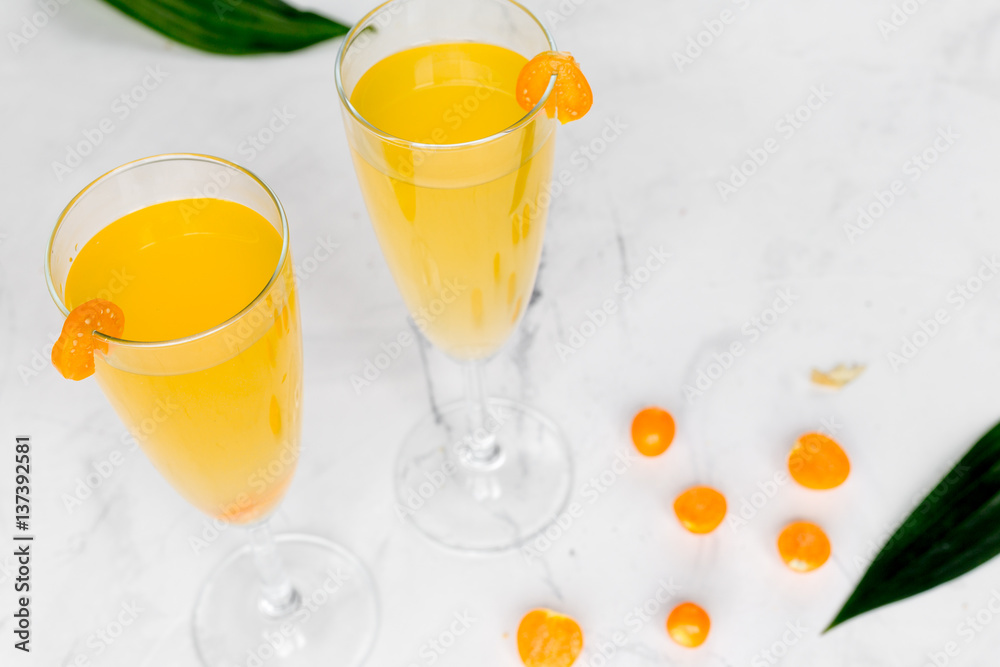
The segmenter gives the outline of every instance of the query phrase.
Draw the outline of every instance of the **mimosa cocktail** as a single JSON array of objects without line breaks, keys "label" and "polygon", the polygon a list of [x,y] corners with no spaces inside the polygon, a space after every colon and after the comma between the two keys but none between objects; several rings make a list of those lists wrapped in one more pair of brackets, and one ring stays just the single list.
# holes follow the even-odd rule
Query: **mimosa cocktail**
[{"label": "mimosa cocktail", "polygon": [[[282,288],[270,295],[271,307],[260,313],[261,322],[242,340],[232,336],[232,357],[219,364],[210,351],[196,346],[186,352],[182,370],[177,358],[173,363],[180,372],[154,375],[115,365],[99,354],[95,361],[97,378],[113,406],[162,474],[194,505],[208,514],[242,524],[263,517],[281,498],[295,470],[299,446],[301,386],[301,338],[290,262],[285,264],[279,280]],[[268,285],[282,252],[282,236],[264,217],[242,204],[218,199],[167,201],[131,213],[103,228],[80,249],[66,278],[65,303],[71,309],[100,295],[107,285],[118,279],[114,301],[126,314],[123,338],[135,341],[162,341],[182,338],[208,330],[236,315]],[[183,417],[174,414],[185,406]]]},{"label": "mimosa cocktail", "polygon": [[[456,358],[481,358],[494,352],[507,340],[531,296],[542,244],[549,197],[542,197],[551,175],[555,132],[547,132],[544,140],[534,141],[535,125],[528,124],[509,139],[522,144],[524,150],[507,152],[484,148],[475,155],[454,155],[446,161],[403,146],[384,147],[388,170],[381,170],[355,151],[354,160],[361,187],[388,264],[418,325],[433,343]],[[525,115],[513,95],[518,74],[528,60],[522,55],[499,45],[466,42],[426,45],[404,50],[379,61],[362,76],[350,96],[354,108],[370,123],[389,134],[411,142],[444,145],[478,140],[509,128]],[[491,167],[483,174],[483,160]]]},{"label": "mimosa cocktail", "polygon": [[[302,345],[288,224],[278,199],[258,178],[230,162],[201,155],[164,155],[128,163],[94,181],[67,205],[52,235],[45,263],[51,295],[66,318],[52,360],[66,378],[81,380],[94,373],[107,398],[159,470],[186,499],[218,521],[248,526],[251,544],[226,558],[204,585],[195,608],[193,629],[195,647],[204,664],[219,667],[253,663],[262,667],[312,665],[326,661],[347,666],[360,664],[372,647],[379,614],[373,586],[363,565],[345,549],[307,534],[271,536],[267,520],[288,487],[298,460],[302,403]],[[178,537],[188,545],[202,530]]]},{"label": "mimosa cocktail", "polygon": [[[480,365],[507,341],[530,304],[540,258],[547,215],[557,122],[550,100],[563,76],[530,67],[536,55],[556,51],[550,36],[529,12],[512,0],[390,0],[361,20],[346,39],[339,56],[336,75],[353,162],[370,217],[389,268],[417,327],[440,349],[466,365],[466,402],[441,406],[405,439],[396,466],[397,513],[437,542],[459,550],[492,551],[518,546],[548,526],[565,506],[571,482],[571,465],[565,441],[552,423],[523,404],[485,396]],[[527,71],[530,86],[521,81]]]}]

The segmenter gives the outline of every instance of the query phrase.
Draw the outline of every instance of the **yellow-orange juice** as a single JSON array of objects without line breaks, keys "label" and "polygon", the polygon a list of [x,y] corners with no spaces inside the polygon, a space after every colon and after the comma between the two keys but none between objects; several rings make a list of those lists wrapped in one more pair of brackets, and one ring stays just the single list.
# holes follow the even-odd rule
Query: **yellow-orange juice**
[{"label": "yellow-orange juice", "polygon": [[[242,523],[262,517],[278,502],[290,480],[298,457],[301,390],[301,339],[291,260],[286,256],[279,275],[264,297],[256,302],[277,269],[282,248],[282,236],[263,216],[240,204],[217,199],[169,201],[138,210],[108,225],[89,240],[73,260],[65,285],[65,303],[70,309],[94,297],[108,297],[124,311],[124,340],[159,342],[192,337],[167,346],[110,345],[106,354],[96,354],[96,376],[112,405],[161,473],[195,506],[211,515]],[[254,302],[254,308],[235,324],[220,327]]]},{"label": "yellow-orange juice", "polygon": [[[465,42],[424,45],[395,53],[374,64],[358,81],[349,97],[358,114],[378,130],[401,141],[389,140],[353,130],[352,153],[364,197],[390,270],[417,324],[436,345],[456,358],[480,358],[490,355],[507,339],[530,300],[539,261],[549,200],[547,188],[551,175],[554,144],[554,123],[543,113],[520,125],[525,113],[515,99],[515,82],[527,58],[501,46]],[[507,131],[507,136],[478,144],[471,143]]]}]

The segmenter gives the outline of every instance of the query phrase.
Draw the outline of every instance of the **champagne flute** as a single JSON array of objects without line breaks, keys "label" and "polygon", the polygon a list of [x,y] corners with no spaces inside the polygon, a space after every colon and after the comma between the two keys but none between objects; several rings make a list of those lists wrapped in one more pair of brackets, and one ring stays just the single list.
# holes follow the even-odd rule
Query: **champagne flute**
[{"label": "champagne flute", "polygon": [[557,122],[543,110],[556,81],[553,75],[540,102],[527,113],[515,105],[515,82],[521,66],[539,52],[557,50],[552,37],[529,11],[513,0],[389,0],[364,17],[346,37],[338,57],[335,74],[352,159],[370,217],[391,273],[417,327],[432,343],[464,366],[466,400],[443,406],[418,424],[404,441],[395,466],[396,511],[433,540],[459,551],[498,551],[522,545],[549,525],[566,506],[572,482],[571,457],[564,437],[552,422],[523,403],[486,395],[482,364],[508,340],[529,305],[539,264],[548,207]]},{"label": "champagne flute", "polygon": [[[204,329],[172,339],[116,338],[95,332],[95,377],[108,400],[159,471],[192,504],[214,518],[248,530],[251,543],[223,560],[201,589],[193,616],[194,641],[205,666],[257,665],[361,664],[373,645],[379,615],[374,586],[364,566],[346,549],[317,537],[293,534],[272,537],[267,520],[289,485],[299,457],[302,374],[302,343],[287,219],[278,198],[259,178],[235,164],[206,155],[177,154],[149,157],[122,166],[96,179],[71,201],[58,220],[46,253],[46,275],[51,295],[63,315],[92,298],[103,297],[117,303],[124,312],[126,332],[172,325],[156,319],[166,312],[178,318],[206,316]],[[224,315],[213,318],[212,304],[241,293],[248,295]],[[254,260],[262,270],[256,284],[249,279]],[[202,257],[197,251],[211,247],[218,251]],[[270,255],[263,254],[262,239],[270,242]]]}]

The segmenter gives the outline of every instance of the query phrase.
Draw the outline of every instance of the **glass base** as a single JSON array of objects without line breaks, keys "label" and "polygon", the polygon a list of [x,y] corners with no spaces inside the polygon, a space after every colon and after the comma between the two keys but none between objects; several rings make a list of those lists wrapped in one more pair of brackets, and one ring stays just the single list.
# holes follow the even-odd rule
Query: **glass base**
[{"label": "glass base", "polygon": [[246,667],[334,665],[345,667],[361,665],[370,653],[376,636],[379,615],[377,597],[371,577],[358,559],[345,549],[322,539],[306,535],[287,534],[276,536],[277,552],[300,598],[298,608],[282,617],[272,618],[261,611],[259,586],[251,548],[247,546],[235,552],[218,566],[203,587],[195,608],[193,627],[195,646],[203,664],[209,667]]},{"label": "glass base", "polygon": [[567,443],[558,428],[546,418],[528,407],[510,400],[490,398],[487,402],[490,414],[482,438],[495,438],[501,453],[485,464],[470,462],[467,438],[468,426],[466,404],[462,402],[446,405],[420,422],[404,440],[395,468],[396,515],[410,523],[436,543],[462,552],[493,552],[519,547],[549,526],[566,507],[572,484],[572,464]]}]

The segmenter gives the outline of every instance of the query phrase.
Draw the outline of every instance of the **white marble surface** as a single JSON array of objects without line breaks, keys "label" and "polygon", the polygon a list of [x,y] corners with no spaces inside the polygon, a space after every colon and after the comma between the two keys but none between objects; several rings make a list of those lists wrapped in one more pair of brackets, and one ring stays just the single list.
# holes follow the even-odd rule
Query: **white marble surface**
[{"label": "white marble surface", "polygon": [[[63,204],[96,175],[135,157],[176,150],[210,153],[242,162],[274,186],[290,213],[295,254],[301,263],[327,237],[340,248],[301,285],[307,365],[303,464],[277,519],[278,528],[316,532],[347,544],[368,562],[379,584],[385,614],[373,666],[518,665],[514,635],[521,613],[538,604],[574,614],[587,631],[586,666],[618,629],[630,638],[610,665],[769,665],[763,652],[781,641],[789,622],[805,629],[792,645],[777,648],[787,666],[922,666],[955,641],[949,665],[992,665],[1000,649],[1000,617],[975,632],[961,625],[1000,591],[1000,561],[917,599],[868,615],[826,636],[818,635],[860,576],[860,565],[921,494],[1000,413],[1000,287],[990,282],[962,309],[949,294],[1000,249],[1000,190],[996,186],[1000,123],[1000,7],[986,0],[924,1],[899,29],[883,37],[878,21],[891,19],[894,2],[567,1],[553,26],[558,42],[582,61],[598,99],[587,119],[561,129],[556,168],[570,170],[573,182],[553,204],[537,298],[516,338],[488,370],[495,392],[527,399],[557,420],[571,437],[578,473],[576,497],[628,447],[628,420],[644,404],[659,403],[675,412],[680,432],[667,456],[635,463],[533,564],[518,554],[470,559],[440,551],[393,516],[389,473],[398,441],[431,401],[457,397],[460,372],[438,353],[412,347],[359,396],[348,378],[408,323],[370,228],[347,154],[332,76],[336,42],[284,57],[216,58],[167,43],[95,0],[71,0],[15,54],[7,36],[40,6],[37,0],[5,0],[0,9],[0,109],[3,209],[0,225],[0,542],[8,544],[13,435],[35,436],[35,651],[28,658],[12,651],[10,575],[0,570],[2,665],[68,665],[82,655],[91,664],[153,667],[194,664],[188,621],[196,590],[208,570],[243,539],[229,530],[198,555],[188,545],[206,520],[174,493],[139,452],[125,453],[120,467],[71,513],[63,503],[82,478],[122,447],[123,428],[93,383],[65,383],[47,366],[28,374],[33,358],[45,356],[61,321],[45,290],[41,266],[45,242]],[[683,532],[669,511],[674,494],[696,481],[724,489],[734,510],[779,470],[794,436],[831,422],[855,464],[847,485],[824,495],[782,485],[746,526],[698,539]],[[713,636],[698,652],[680,649],[665,638],[665,606],[637,628],[628,615],[671,579],[713,614]],[[829,565],[808,577],[789,573],[773,553],[776,530],[797,516],[825,525],[836,551]],[[555,349],[645,260],[652,246],[673,255],[577,353],[562,361]],[[868,372],[840,394],[821,391],[807,383],[809,369],[845,361],[868,363]],[[701,397],[686,401],[682,388],[735,340],[748,349]],[[115,128],[73,172],[58,178],[51,165],[106,116]],[[888,356],[941,308],[950,319],[912,361],[895,369]],[[852,244],[843,228],[898,178],[896,202]],[[777,151],[725,202],[716,184],[764,144]],[[726,9],[731,23],[681,72],[673,57]],[[114,101],[140,83],[148,66],[167,75],[126,118],[115,112]],[[780,289],[795,295],[792,307],[754,341],[743,327],[772,304]],[[294,115],[287,127],[254,156],[240,146],[267,123],[275,108]],[[473,627],[440,657],[427,650],[458,612],[472,615]],[[806,102],[815,86],[832,93],[794,133],[775,124]],[[96,633],[111,624],[124,605],[139,605],[138,620],[102,650]],[[957,138],[924,172],[905,165],[950,128]],[[361,0],[323,0],[315,5],[332,15],[355,21],[367,7]],[[610,122],[620,122],[622,132],[592,161],[581,152]],[[557,0],[532,0],[533,9],[559,11]]]}]

